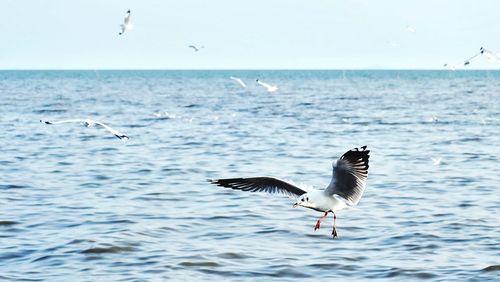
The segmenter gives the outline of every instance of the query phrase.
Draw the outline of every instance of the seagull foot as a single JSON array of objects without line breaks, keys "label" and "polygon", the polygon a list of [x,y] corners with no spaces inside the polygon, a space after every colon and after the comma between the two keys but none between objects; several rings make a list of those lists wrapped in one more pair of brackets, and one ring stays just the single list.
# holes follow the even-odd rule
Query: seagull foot
[{"label": "seagull foot", "polygon": [[322,220],[326,217],[327,217],[328,213],[329,212],[325,212],[325,213],[322,217],[318,219],[316,224],[315,227],[315,231],[319,229],[320,229],[320,224]]},{"label": "seagull foot", "polygon": [[316,231],[316,230],[320,229],[320,221],[319,219],[316,223],[314,230]]},{"label": "seagull foot", "polygon": [[336,237],[338,237],[337,230],[336,232],[336,227],[333,227],[332,234],[334,240]]}]

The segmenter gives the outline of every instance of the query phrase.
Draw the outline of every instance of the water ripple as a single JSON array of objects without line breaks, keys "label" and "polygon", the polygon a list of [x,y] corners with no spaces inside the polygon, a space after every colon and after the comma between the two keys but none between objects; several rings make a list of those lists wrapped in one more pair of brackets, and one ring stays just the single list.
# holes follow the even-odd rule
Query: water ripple
[{"label": "water ripple", "polygon": [[[500,241],[498,235],[498,164],[500,153],[495,144],[500,144],[498,99],[500,71],[441,72],[437,71],[239,71],[68,71],[0,72],[0,132],[2,156],[0,163],[0,281],[56,281],[65,279],[118,281],[134,279],[144,281],[184,279],[193,280],[370,280],[498,280]],[[331,219],[317,232],[312,228],[321,214],[311,210],[290,208],[294,200],[275,195],[243,193],[210,185],[205,179],[233,177],[275,176],[316,187],[325,187],[330,182],[332,161],[347,149],[367,144],[372,151],[367,188],[356,209],[338,212],[337,226],[340,237],[334,240],[331,235]],[[39,123],[40,119],[63,119],[71,116],[92,117],[105,121],[131,137],[126,144],[101,129],[89,129],[76,125],[47,127]],[[250,84],[244,92],[239,89],[227,77],[235,75],[248,82],[262,76],[281,86],[278,94],[271,96]],[[431,158],[442,158],[441,164],[434,165]]]}]

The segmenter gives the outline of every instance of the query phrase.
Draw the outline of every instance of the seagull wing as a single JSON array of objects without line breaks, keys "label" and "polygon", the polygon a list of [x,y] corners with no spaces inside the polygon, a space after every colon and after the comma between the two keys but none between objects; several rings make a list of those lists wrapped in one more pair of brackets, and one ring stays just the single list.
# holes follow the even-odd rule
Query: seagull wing
[{"label": "seagull wing", "polygon": [[233,189],[238,190],[253,192],[258,192],[277,193],[286,195],[290,197],[294,198],[301,195],[307,193],[304,190],[294,185],[279,179],[271,177],[256,177],[252,178],[241,178],[223,179],[207,180],[211,183],[220,186]]},{"label": "seagull wing", "polygon": [[247,87],[245,83],[239,78],[235,77],[231,77],[229,78],[236,81],[244,88],[246,88]]},{"label": "seagull wing", "polygon": [[493,52],[488,50],[484,50],[483,53],[483,54],[487,59],[487,60],[491,62],[492,61],[496,60],[496,56]]},{"label": "seagull wing", "polygon": [[54,124],[71,123],[76,123],[74,122],[83,123],[90,121],[86,119],[68,119],[70,120],[53,121],[48,121],[40,120],[41,123],[48,124]]},{"label": "seagull wing", "polygon": [[266,83],[259,80],[257,82],[258,84],[263,86],[267,88],[272,88],[272,86]]},{"label": "seagull wing", "polygon": [[120,26],[120,30],[119,35],[120,35],[124,33],[126,29],[126,25],[125,24],[121,24]]},{"label": "seagull wing", "polygon": [[193,45],[189,45],[188,47],[193,49],[194,51],[198,51],[198,48],[197,47]]},{"label": "seagull wing", "polygon": [[92,121],[91,119],[91,122],[95,123],[100,125],[110,132],[118,138],[125,142],[126,141],[130,138],[129,137],[122,133],[116,130],[101,122],[97,121]]},{"label": "seagull wing", "polygon": [[334,167],[332,183],[326,188],[326,193],[330,195],[338,195],[355,205],[358,203],[363,194],[365,188],[369,165],[369,154],[370,150],[366,150],[366,146],[350,150],[340,157]]},{"label": "seagull wing", "polygon": [[126,15],[124,19],[124,25],[128,25],[130,22],[130,20],[131,14],[129,10],[126,14]]},{"label": "seagull wing", "polygon": [[482,54],[483,54],[484,50],[483,52],[484,49],[481,49],[481,51],[471,57],[464,62],[464,65],[469,65],[470,63],[470,61],[474,59]]}]

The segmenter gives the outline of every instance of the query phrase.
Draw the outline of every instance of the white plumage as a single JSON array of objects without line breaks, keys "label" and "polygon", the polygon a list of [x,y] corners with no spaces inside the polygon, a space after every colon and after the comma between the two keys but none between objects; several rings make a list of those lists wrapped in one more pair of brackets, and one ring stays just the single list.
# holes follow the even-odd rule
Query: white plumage
[{"label": "white plumage", "polygon": [[336,217],[335,212],[348,207],[353,207],[358,204],[364,192],[368,175],[369,161],[369,152],[364,145],[363,147],[353,149],[343,154],[333,165],[333,173],[331,183],[323,190],[315,190],[307,191],[295,185],[277,178],[271,177],[236,178],[209,180],[210,183],[220,186],[233,189],[252,192],[257,192],[280,193],[292,197],[298,197],[293,207],[301,206],[321,212],[325,213],[316,223],[315,230],[319,229],[321,222],[330,212],[334,214],[334,223],[332,233],[333,238],[337,237],[337,233],[335,223]]},{"label": "white plumage", "polygon": [[119,35],[122,35],[125,31],[133,29],[133,26],[131,22],[130,23],[131,12],[129,9],[126,13],[123,24],[120,25],[120,30]]},{"label": "white plumage", "polygon": [[267,83],[263,82],[258,79],[255,81],[260,85],[266,88],[267,91],[271,93],[277,91],[278,89],[279,88],[275,85],[271,85]]},{"label": "white plumage", "polygon": [[103,127],[108,131],[121,140],[125,142],[129,139],[129,137],[122,133],[116,130],[101,122],[89,119],[68,119],[70,120],[52,121],[46,121],[40,120],[41,123],[53,125],[52,124],[74,123],[81,123],[87,127],[93,127],[97,124]]}]

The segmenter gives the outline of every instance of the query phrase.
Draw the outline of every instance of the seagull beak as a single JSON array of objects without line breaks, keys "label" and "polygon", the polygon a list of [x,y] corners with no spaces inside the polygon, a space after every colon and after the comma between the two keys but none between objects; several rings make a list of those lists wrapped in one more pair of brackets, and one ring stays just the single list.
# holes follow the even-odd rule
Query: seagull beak
[{"label": "seagull beak", "polygon": [[298,203],[294,203],[292,207],[295,208],[299,206]]}]

